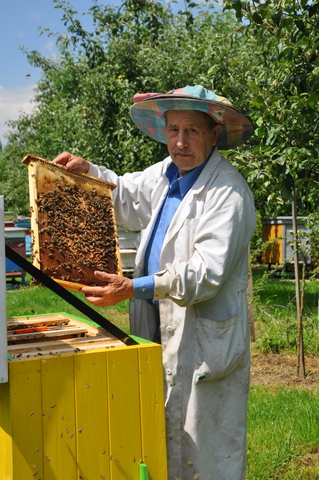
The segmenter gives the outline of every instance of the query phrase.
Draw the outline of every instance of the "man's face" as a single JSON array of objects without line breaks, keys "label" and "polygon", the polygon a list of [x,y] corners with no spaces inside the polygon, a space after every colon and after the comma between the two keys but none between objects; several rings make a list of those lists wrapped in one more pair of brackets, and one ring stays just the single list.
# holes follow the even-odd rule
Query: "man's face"
[{"label": "man's face", "polygon": [[180,177],[203,163],[208,156],[212,148],[216,143],[218,135],[222,128],[220,124],[211,129],[207,121],[206,116],[203,112],[183,110],[178,110],[174,111],[167,111],[167,117],[166,134],[168,150],[173,161],[178,167]]}]

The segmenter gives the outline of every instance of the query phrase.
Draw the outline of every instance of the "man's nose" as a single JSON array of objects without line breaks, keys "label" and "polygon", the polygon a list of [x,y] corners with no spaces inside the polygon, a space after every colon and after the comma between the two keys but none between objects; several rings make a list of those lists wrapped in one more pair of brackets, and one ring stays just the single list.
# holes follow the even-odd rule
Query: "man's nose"
[{"label": "man's nose", "polygon": [[179,131],[176,140],[176,144],[179,148],[188,146],[188,141],[186,132],[182,131]]}]

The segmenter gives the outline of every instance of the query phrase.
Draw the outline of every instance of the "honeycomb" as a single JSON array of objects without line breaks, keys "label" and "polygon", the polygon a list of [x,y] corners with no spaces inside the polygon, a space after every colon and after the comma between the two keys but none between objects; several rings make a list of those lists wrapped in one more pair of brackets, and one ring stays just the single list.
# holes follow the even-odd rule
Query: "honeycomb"
[{"label": "honeycomb", "polygon": [[94,271],[98,270],[117,275],[122,273],[113,204],[112,191],[116,185],[81,173],[67,170],[64,166],[58,165],[47,160],[29,154],[22,161],[29,166],[29,181],[32,246],[32,263],[50,277],[74,290],[80,289],[84,285],[88,286],[103,285],[103,282],[94,276]]}]

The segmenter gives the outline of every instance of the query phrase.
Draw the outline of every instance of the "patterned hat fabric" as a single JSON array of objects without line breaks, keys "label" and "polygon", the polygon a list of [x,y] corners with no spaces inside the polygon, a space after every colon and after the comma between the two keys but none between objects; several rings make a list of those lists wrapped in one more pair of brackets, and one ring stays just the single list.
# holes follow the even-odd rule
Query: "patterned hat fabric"
[{"label": "patterned hat fabric", "polygon": [[206,89],[200,85],[195,85],[173,90],[165,94],[156,93],[136,94],[134,97],[134,103],[131,108],[131,115],[133,120],[140,129],[146,134],[152,138],[160,142],[167,143],[166,136],[166,129],[164,113],[170,110],[194,110],[203,112],[211,116],[215,121],[223,126],[217,141],[217,147],[221,150],[231,149],[241,145],[249,139],[253,132],[253,126],[249,117],[230,103],[226,98],[218,95]]}]

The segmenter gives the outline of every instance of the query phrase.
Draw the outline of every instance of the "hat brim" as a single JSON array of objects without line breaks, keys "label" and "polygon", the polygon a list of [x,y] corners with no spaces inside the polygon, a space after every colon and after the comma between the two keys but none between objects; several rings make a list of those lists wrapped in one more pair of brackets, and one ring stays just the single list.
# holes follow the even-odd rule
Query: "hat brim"
[{"label": "hat brim", "polygon": [[165,112],[171,110],[191,110],[204,112],[209,115],[218,123],[223,127],[218,137],[217,146],[220,150],[227,150],[241,145],[250,138],[254,130],[250,118],[240,110],[230,104],[208,99],[202,99],[188,95],[164,94],[158,94],[150,97],[138,102],[131,106],[131,116],[136,125],[146,134],[152,138],[162,143],[166,144],[166,125],[164,115]]}]

